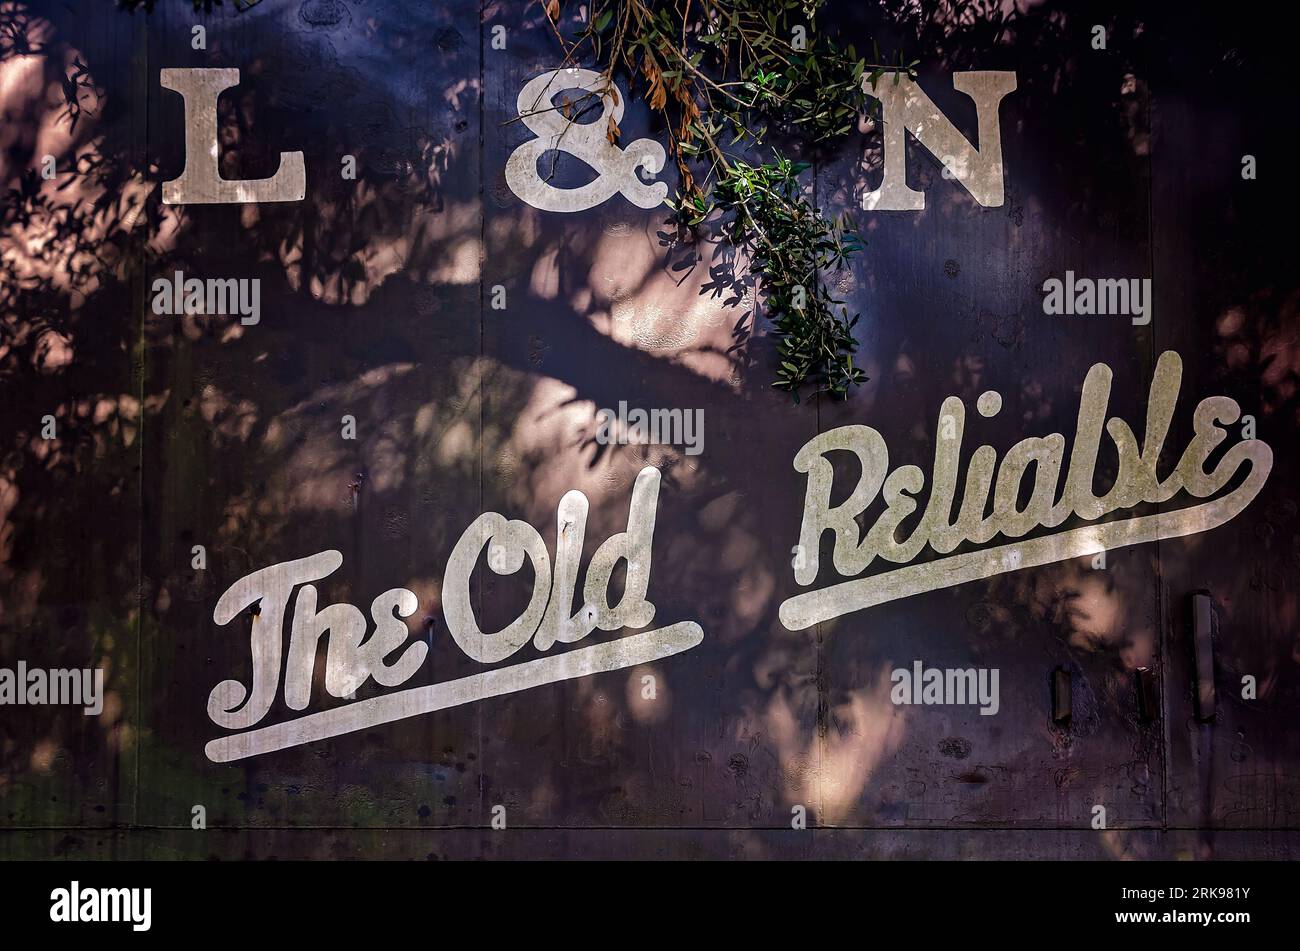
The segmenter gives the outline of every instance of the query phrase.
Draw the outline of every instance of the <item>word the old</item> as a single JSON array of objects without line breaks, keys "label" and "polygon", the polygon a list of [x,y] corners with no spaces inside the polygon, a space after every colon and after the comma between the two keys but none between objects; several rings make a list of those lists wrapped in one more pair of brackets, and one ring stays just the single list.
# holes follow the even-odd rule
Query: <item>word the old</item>
[{"label": "word the old", "polygon": [[[223,627],[254,604],[261,608],[251,621],[252,686],[226,679],[211,691],[206,709],[211,720],[225,729],[245,731],[209,742],[205,752],[217,763],[243,758],[487,698],[586,675],[648,663],[694,647],[704,639],[698,623],[683,622],[438,683],[359,700],[277,724],[253,728],[269,713],[280,690],[289,710],[305,710],[311,703],[317,650],[322,636],[326,639],[325,691],[336,698],[350,698],[371,679],[380,687],[398,687],[409,681],[424,663],[429,647],[422,641],[411,641],[404,621],[419,607],[415,593],[396,587],[377,596],[370,605],[371,635],[363,611],[349,603],[319,607],[316,583],[342,567],[342,553],[332,550],[258,570],[234,583],[219,599],[212,618]],[[488,511],[466,528],[449,557],[442,585],[442,610],[452,639],[470,659],[488,666],[511,658],[529,643],[543,656],[557,643],[579,642],[593,632],[647,627],[653,620],[656,607],[647,600],[660,474],[653,466],[640,471],[633,488],[626,531],[608,538],[593,553],[582,590],[583,606],[572,614],[589,507],[587,497],[577,490],[565,493],[558,506],[554,563],[540,534],[530,524]],[[498,575],[515,574],[529,560],[535,582],[525,611],[500,631],[485,634],[475,615],[470,579],[485,549],[487,567]],[[618,603],[610,604],[611,580],[620,562],[625,568]]]}]

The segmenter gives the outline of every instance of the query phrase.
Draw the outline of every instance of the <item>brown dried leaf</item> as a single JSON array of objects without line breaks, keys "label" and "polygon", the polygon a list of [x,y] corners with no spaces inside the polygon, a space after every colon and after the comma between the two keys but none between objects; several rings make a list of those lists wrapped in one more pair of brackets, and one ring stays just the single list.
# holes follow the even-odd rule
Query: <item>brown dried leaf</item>
[{"label": "brown dried leaf", "polygon": [[657,77],[652,85],[649,100],[649,104],[651,108],[657,111],[662,111],[666,105],[667,101],[667,95],[661,81]]}]

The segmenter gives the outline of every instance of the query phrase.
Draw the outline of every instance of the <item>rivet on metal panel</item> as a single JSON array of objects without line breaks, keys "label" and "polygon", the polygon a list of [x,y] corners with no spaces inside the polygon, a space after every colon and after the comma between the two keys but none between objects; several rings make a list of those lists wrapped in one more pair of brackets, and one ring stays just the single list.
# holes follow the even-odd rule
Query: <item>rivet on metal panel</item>
[{"label": "rivet on metal panel", "polygon": [[1216,712],[1216,698],[1214,682],[1214,663],[1212,629],[1214,618],[1211,593],[1203,589],[1192,593],[1192,612],[1193,642],[1195,665],[1197,718],[1204,723],[1213,720]]},{"label": "rivet on metal panel", "polygon": [[1062,725],[1068,722],[1071,716],[1072,700],[1072,689],[1069,671],[1059,665],[1053,672],[1051,680],[1052,690],[1052,721],[1058,724]]}]

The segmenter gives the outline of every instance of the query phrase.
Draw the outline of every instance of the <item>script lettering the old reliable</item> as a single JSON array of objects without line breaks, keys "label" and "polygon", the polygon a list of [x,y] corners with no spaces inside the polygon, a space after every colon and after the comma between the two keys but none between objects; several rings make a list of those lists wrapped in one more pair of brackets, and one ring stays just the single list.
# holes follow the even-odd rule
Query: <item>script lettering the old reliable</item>
[{"label": "script lettering the old reliable", "polygon": [[[1261,439],[1242,439],[1213,458],[1241,413],[1236,401],[1223,396],[1204,398],[1192,413],[1193,435],[1169,473],[1157,473],[1181,386],[1182,360],[1172,350],[1159,356],[1151,383],[1141,444],[1126,421],[1107,416],[1113,372],[1095,363],[1083,382],[1073,444],[1060,433],[1023,438],[1000,458],[990,444],[976,447],[961,474],[967,407],[953,395],[940,404],[932,472],[908,464],[890,470],[888,446],[880,432],[866,425],[842,426],[814,436],[794,456],[794,469],[807,477],[793,580],[806,590],[780,604],[779,618],[795,631],[895,599],[1115,548],[1206,531],[1231,520],[1257,496],[1272,468],[1272,451]],[[702,644],[705,632],[692,620],[650,629],[657,611],[649,598],[660,472],[646,466],[633,483],[625,531],[611,536],[594,551],[576,600],[589,505],[581,491],[568,491],[558,503],[554,555],[534,526],[490,511],[467,526],[448,558],[440,603],[450,637],[469,659],[487,668],[468,677],[408,687],[426,661],[430,645],[412,637],[405,620],[418,610],[418,597],[406,588],[391,588],[372,599],[368,617],[354,604],[320,605],[317,584],[343,566],[343,554],[332,549],[257,570],[233,583],[214,606],[213,621],[224,627],[256,606],[249,643],[252,666],[250,685],[232,678],[216,685],[207,701],[208,717],[230,734],[208,742],[206,754],[217,763],[249,757],[509,693],[668,658]],[[471,596],[471,577],[484,553],[489,571],[512,576],[529,560],[535,578],[529,602],[520,615],[495,634],[481,631]],[[294,712],[311,707],[317,649],[326,637],[325,691],[350,702],[263,726],[277,699]],[[857,482],[841,503],[832,504],[834,452],[853,453],[861,466]],[[1113,484],[1100,496],[1094,488],[1104,431],[1119,461]],[[977,412],[988,419],[1001,411],[1001,395],[989,390],[976,401]],[[821,542],[830,533],[832,582],[819,587]],[[610,604],[611,579],[620,563],[626,567],[621,596]],[[392,691],[351,700],[368,681]],[[860,518],[873,505],[884,508],[865,532]],[[582,645],[595,631],[628,633]],[[1182,496],[1201,502],[1163,509]],[[1143,504],[1162,507],[1146,515],[1132,511]],[[898,567],[867,573],[878,560]],[[518,661],[530,643],[532,658]]]}]

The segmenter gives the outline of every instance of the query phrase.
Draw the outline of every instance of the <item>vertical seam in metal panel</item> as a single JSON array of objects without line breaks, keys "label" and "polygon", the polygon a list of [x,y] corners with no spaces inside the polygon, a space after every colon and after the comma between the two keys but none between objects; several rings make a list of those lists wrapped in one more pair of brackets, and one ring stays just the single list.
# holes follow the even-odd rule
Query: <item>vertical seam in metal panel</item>
[{"label": "vertical seam in metal panel", "polygon": [[[135,309],[139,323],[139,421],[137,451],[138,466],[137,477],[138,499],[136,623],[136,707],[135,724],[138,736],[142,734],[143,654],[142,634],[144,606],[143,562],[144,558],[144,445],[147,414],[145,396],[147,373],[147,353],[146,324],[144,315],[147,254],[148,215],[145,209],[144,218],[145,235],[140,242],[140,268],[135,280],[137,293],[133,294]],[[141,89],[144,114],[144,149],[140,159],[144,175],[148,175],[149,137],[149,77],[150,73],[148,31],[148,19],[141,16],[139,28],[134,33],[143,38],[143,81],[136,87]],[[141,744],[132,743],[135,758],[134,769],[132,824],[139,825],[140,775]],[[141,201],[147,201],[147,194]]]},{"label": "vertical seam in metal panel", "polygon": [[[486,247],[485,130],[486,126],[485,103],[486,92],[483,24],[485,0],[480,0],[477,15],[479,29],[478,60],[478,103],[479,119],[478,142],[478,188],[480,216],[479,277],[479,357],[477,362],[478,380],[478,511],[483,511],[484,491],[483,483],[484,451],[484,393],[483,382],[485,359],[484,317],[484,271],[486,260]],[[481,704],[476,704],[477,746],[479,821],[482,822],[485,794],[483,781],[486,767],[483,754],[483,713]],[[480,581],[478,602],[479,617],[483,615],[482,584]]]},{"label": "vertical seam in metal panel", "polygon": [[[1165,675],[1167,664],[1167,625],[1168,619],[1166,590],[1161,541],[1157,538],[1155,543],[1156,565],[1155,603],[1157,632],[1156,648],[1160,672],[1160,727],[1161,799],[1161,831],[1168,831],[1168,811],[1169,781],[1168,770],[1170,733],[1166,702]],[[1147,303],[1148,308],[1154,310],[1156,258],[1154,217],[1156,180],[1154,156],[1156,141],[1153,102],[1156,94],[1148,57],[1146,73],[1148,77],[1147,113],[1148,147],[1147,159],[1148,169],[1148,215],[1147,219],[1149,270],[1153,288]],[[1150,359],[1153,365],[1160,349],[1157,342],[1159,331],[1153,320],[1150,342]],[[1156,510],[1160,511],[1163,504],[1157,503]]]},{"label": "vertical seam in metal panel", "polygon": [[[824,820],[823,802],[823,757],[825,741],[822,730],[823,716],[829,721],[829,710],[824,707],[827,701],[824,691],[822,644],[822,626],[820,622],[814,626],[815,666],[815,683],[817,694],[817,702],[814,719],[814,737],[816,753],[815,770],[816,821],[812,828],[813,835],[811,857],[816,857],[816,826]],[[818,209],[820,163],[813,159],[813,207]],[[821,396],[814,396],[814,410],[815,436],[821,434]],[[820,274],[814,278],[820,280]]]}]

